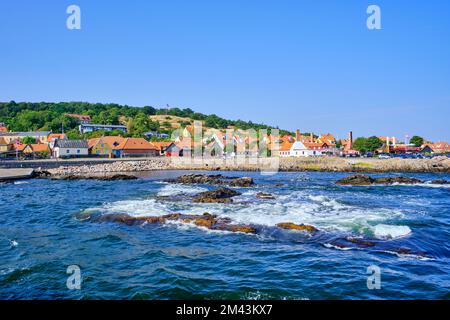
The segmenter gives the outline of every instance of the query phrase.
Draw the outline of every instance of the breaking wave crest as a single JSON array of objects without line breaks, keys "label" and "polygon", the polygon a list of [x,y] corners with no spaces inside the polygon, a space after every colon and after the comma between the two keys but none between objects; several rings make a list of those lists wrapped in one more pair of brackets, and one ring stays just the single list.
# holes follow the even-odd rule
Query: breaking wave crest
[{"label": "breaking wave crest", "polygon": [[[272,227],[279,223],[286,222],[312,225],[324,231],[347,232],[372,235],[377,233],[381,236],[388,235],[383,228],[389,220],[404,216],[401,211],[383,208],[367,208],[342,202],[324,195],[312,195],[305,191],[299,191],[287,194],[274,194],[276,200],[265,200],[255,199],[255,190],[245,190],[242,195],[234,198],[234,204],[211,204],[193,203],[189,201],[173,202],[155,198],[119,201],[105,204],[98,208],[91,208],[86,211],[95,211],[104,214],[127,214],[134,217],[151,216],[161,216],[172,213],[196,214],[200,215],[206,212],[231,219],[237,223],[259,225]],[[208,189],[196,186],[175,185],[165,185],[157,192],[157,196],[193,195]],[[396,237],[400,231],[391,231],[390,236]]]}]

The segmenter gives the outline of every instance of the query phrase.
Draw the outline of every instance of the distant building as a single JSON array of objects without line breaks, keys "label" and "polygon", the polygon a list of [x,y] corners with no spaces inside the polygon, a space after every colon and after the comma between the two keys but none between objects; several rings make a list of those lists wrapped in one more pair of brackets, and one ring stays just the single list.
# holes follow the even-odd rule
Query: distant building
[{"label": "distant building", "polygon": [[166,155],[166,151],[175,143],[171,142],[152,142],[152,146],[153,145],[160,151],[160,155],[162,156]]},{"label": "distant building", "polygon": [[0,133],[4,133],[8,131],[7,128],[6,124],[4,122],[0,122]]},{"label": "distant building", "polygon": [[7,143],[16,143],[17,141],[27,137],[34,138],[36,141],[36,143],[47,143],[48,141],[48,137],[51,132],[49,131],[36,131],[34,132],[10,132],[0,133],[0,137],[3,137]]},{"label": "distant building", "polygon": [[65,116],[76,119],[79,123],[84,124],[89,124],[91,121],[91,117],[89,115],[71,114],[66,114]]},{"label": "distant building", "polygon": [[88,140],[89,150],[89,154],[102,157],[113,157],[114,153],[114,149],[120,145],[125,139],[125,138],[118,136],[105,136],[105,137],[90,139]]},{"label": "distant building", "polygon": [[148,131],[150,132],[145,132],[143,135],[148,138],[154,137],[162,139],[166,139],[170,137],[169,134],[157,132],[158,131]]},{"label": "distant building", "polygon": [[56,140],[52,152],[52,156],[55,158],[78,157],[87,156],[89,153],[89,147],[87,141],[83,140],[68,140],[65,139],[61,140]]},{"label": "distant building", "polygon": [[436,153],[450,153],[450,144],[446,142],[442,141],[441,141],[434,143],[432,146],[433,151]]},{"label": "distant building", "polygon": [[143,138],[125,138],[119,145],[113,148],[113,152],[115,156],[120,158],[125,157],[145,157],[160,156],[160,150],[154,145]]},{"label": "distant building", "polygon": [[12,144],[7,142],[3,137],[0,137],[0,153],[2,153],[7,152],[11,150],[13,146]]},{"label": "distant building", "polygon": [[[294,142],[290,139],[285,139],[280,145],[278,150],[272,150],[272,155],[277,155],[281,157],[306,157],[323,156],[322,152],[325,148],[326,144],[322,143],[310,142],[315,140],[312,134],[307,139],[302,137],[298,129],[296,132],[296,137]],[[307,140],[308,142],[304,142],[301,140]]]},{"label": "distant building", "polygon": [[80,124],[79,127],[79,132],[82,134],[101,130],[106,131],[112,131],[116,130],[121,131],[125,133],[127,132],[127,127],[123,125],[112,125],[92,124]]},{"label": "distant building", "polygon": [[29,144],[27,145],[26,145],[22,152],[25,154],[31,155],[34,157],[44,157],[42,156],[48,157],[50,154],[50,149],[48,145],[46,144]]}]

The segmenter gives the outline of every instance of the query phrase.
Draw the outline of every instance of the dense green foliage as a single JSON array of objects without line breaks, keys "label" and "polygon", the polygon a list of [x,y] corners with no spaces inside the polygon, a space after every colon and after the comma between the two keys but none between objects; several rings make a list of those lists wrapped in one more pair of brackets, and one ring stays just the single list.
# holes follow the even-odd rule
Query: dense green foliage
[{"label": "dense green foliage", "polygon": [[[195,120],[200,120],[205,121],[205,126],[222,129],[232,126],[242,129],[271,129],[272,127],[262,124],[257,124],[240,120],[226,120],[214,114],[210,115],[195,112],[189,108],[182,109],[178,108],[156,109],[150,106],[138,107],[134,107],[126,105],[77,102],[67,102],[51,103],[43,102],[35,103],[23,102],[17,103],[13,101],[4,103],[0,102],[0,122],[5,122],[11,131],[23,131],[46,130],[60,133],[63,129],[71,138],[80,138],[77,129],[78,123],[76,119],[66,116],[66,114],[75,114],[88,115],[92,118],[92,123],[103,124],[126,124],[129,131],[128,135],[133,136],[141,136],[143,132],[155,130],[168,133],[166,128],[162,128],[162,124],[149,119],[149,115],[169,115],[183,117],[189,117]],[[281,135],[289,132],[280,130]]]},{"label": "dense green foliage", "polygon": [[368,138],[362,137],[358,137],[353,143],[353,148],[358,151],[362,153],[371,152],[373,152],[382,147],[383,143],[378,137],[374,136]]},{"label": "dense green foliage", "polygon": [[416,135],[414,136],[410,139],[410,143],[413,144],[417,147],[419,147],[423,145],[424,141],[425,140],[421,137]]}]

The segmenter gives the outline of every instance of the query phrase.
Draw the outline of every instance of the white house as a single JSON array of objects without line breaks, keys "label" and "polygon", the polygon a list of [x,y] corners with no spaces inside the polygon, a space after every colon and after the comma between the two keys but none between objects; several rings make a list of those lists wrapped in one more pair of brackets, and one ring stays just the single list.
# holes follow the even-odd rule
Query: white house
[{"label": "white house", "polygon": [[52,150],[52,155],[54,158],[77,157],[88,156],[89,152],[89,146],[86,140],[68,140],[62,139],[60,140],[56,140],[54,146]]},{"label": "white house", "polygon": [[290,142],[285,142],[281,144],[279,154],[280,157],[307,157],[322,156],[323,154],[319,148],[315,149],[307,147],[301,140],[301,136],[299,130],[297,130],[296,135],[296,141],[292,143]]}]

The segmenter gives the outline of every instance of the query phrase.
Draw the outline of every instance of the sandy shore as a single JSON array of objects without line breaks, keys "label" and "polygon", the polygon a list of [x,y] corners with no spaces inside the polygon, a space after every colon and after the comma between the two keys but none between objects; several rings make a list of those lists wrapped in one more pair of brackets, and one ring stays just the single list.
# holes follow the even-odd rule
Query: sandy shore
[{"label": "sandy shore", "polygon": [[130,161],[117,161],[110,163],[74,166],[62,166],[58,168],[47,170],[53,175],[76,174],[104,174],[116,172],[134,172],[160,170],[203,170],[244,171],[313,171],[336,172],[433,172],[450,173],[450,158],[446,157],[438,157],[431,159],[406,159],[394,158],[390,159],[360,158],[319,157],[321,158],[293,158],[257,159],[252,158],[242,159],[203,159],[199,162],[189,158],[154,158],[142,160]]}]

